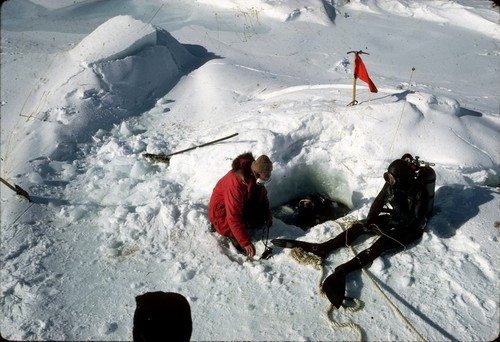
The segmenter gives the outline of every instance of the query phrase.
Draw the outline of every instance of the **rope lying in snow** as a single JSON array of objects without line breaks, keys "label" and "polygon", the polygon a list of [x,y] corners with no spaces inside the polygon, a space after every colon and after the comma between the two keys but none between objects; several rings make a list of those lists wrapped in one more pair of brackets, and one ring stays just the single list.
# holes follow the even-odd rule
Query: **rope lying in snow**
[{"label": "rope lying in snow", "polygon": [[360,326],[354,323],[350,322],[338,322],[334,320],[331,316],[335,308],[332,304],[328,309],[325,314],[325,318],[333,328],[351,328],[358,336],[358,341],[362,341],[362,332]]},{"label": "rope lying in snow", "polygon": [[[300,264],[305,265],[312,265],[315,269],[320,271],[323,273],[323,271],[322,258],[312,253],[306,252],[301,248],[300,247],[296,247],[292,249],[289,256]],[[323,276],[323,274],[322,274],[320,281],[321,283]]]},{"label": "rope lying in snow", "polygon": [[[421,341],[425,341],[424,337],[423,337],[409,321],[385,293],[375,281],[371,275],[363,268],[361,268],[362,273],[368,278],[374,287],[374,288],[378,290],[383,297],[389,304],[394,311],[403,321],[409,328],[411,330],[416,334]],[[347,224],[352,224],[353,222],[357,222],[357,220],[350,219],[346,217],[344,220]],[[352,245],[346,246],[350,249],[354,256],[358,254]],[[339,224],[339,225],[345,232],[344,226]],[[406,251],[406,247],[402,244],[405,248]]]},{"label": "rope lying in snow", "polygon": [[[290,253],[290,257],[300,264],[305,265],[309,265],[313,266],[316,270],[320,271],[321,275],[320,275],[318,287],[323,298],[325,295],[321,288],[324,275],[324,271],[323,262],[322,258],[312,253],[306,252],[300,247],[294,247]],[[334,320],[331,316],[333,312],[335,307],[331,304],[329,308],[325,314],[325,318],[330,325],[334,328],[351,328],[358,336],[360,342],[362,339],[362,335],[361,328],[357,324],[350,322],[338,322]],[[362,307],[362,305],[359,299],[351,298],[355,304],[353,307],[343,306],[346,311],[353,312],[359,311]]]},{"label": "rope lying in snow", "polygon": [[[301,247],[296,247],[291,250],[290,257],[300,264],[313,266],[317,271],[318,269],[321,273],[318,286],[323,297],[324,293],[321,291],[321,287],[324,275],[323,259],[313,253],[305,252]],[[368,278],[376,290],[378,290],[383,297],[389,304],[394,311],[403,321],[418,337],[421,341],[425,341],[424,337],[421,335],[411,323],[384,292],[369,273],[363,268],[361,268],[362,273]],[[336,322],[331,316],[334,310],[334,306],[331,305],[325,314],[325,318],[333,328],[351,328],[358,336],[360,342],[362,339],[362,332],[360,326],[351,322]],[[361,310],[362,306],[361,302],[357,298],[352,298],[355,304],[354,307],[343,306],[347,311],[354,312]],[[358,221],[348,218],[344,218],[345,223],[350,224]],[[345,244],[355,256],[357,253],[353,246]],[[345,226],[339,224],[343,231]]]},{"label": "rope lying in snow", "polygon": [[[395,132],[393,136],[393,139],[390,146],[388,155],[392,155],[392,151],[395,143],[395,141],[398,135],[399,130],[401,126],[402,120],[404,113],[407,101],[405,100],[403,103],[403,105]],[[411,72],[409,81],[408,86],[408,92],[410,89],[414,70],[415,72],[415,67],[412,67],[412,72]]]},{"label": "rope lying in snow", "polygon": [[16,219],[11,223],[9,224],[12,225],[13,225],[26,213],[35,203],[32,202]]}]

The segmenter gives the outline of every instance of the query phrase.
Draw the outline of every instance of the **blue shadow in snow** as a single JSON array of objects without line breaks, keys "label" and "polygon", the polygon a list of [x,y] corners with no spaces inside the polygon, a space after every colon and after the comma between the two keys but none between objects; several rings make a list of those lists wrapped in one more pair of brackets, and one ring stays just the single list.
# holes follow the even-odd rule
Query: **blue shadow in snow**
[{"label": "blue shadow in snow", "polygon": [[493,192],[493,188],[482,186],[470,187],[458,185],[448,185],[440,187],[436,192],[435,198],[434,213],[429,222],[427,229],[436,235],[441,238],[449,238],[455,235],[457,229],[472,218],[479,214],[479,206],[494,199]]},{"label": "blue shadow in snow", "polygon": [[331,22],[335,24],[336,14],[337,16],[336,10],[334,6],[334,1],[332,0],[322,0],[323,6],[326,14]]},{"label": "blue shadow in snow", "polygon": [[483,114],[479,112],[468,109],[461,107],[459,112],[457,116],[460,117],[465,116],[482,117]]}]

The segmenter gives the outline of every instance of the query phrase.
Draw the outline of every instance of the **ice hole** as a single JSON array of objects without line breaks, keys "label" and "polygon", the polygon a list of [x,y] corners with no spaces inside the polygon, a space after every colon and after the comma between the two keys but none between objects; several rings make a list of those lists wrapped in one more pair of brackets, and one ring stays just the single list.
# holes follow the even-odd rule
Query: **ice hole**
[{"label": "ice hole", "polygon": [[335,220],[348,214],[350,210],[345,204],[332,200],[325,195],[317,192],[298,197],[291,200],[282,205],[272,208],[273,216],[281,220],[287,224],[296,226],[306,230],[314,226],[330,220]]}]

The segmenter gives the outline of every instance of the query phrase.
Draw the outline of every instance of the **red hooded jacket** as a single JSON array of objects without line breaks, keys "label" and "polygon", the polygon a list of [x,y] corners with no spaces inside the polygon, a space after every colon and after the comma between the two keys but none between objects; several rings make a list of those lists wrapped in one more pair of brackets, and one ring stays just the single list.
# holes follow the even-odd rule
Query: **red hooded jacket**
[{"label": "red hooded jacket", "polygon": [[236,239],[240,246],[245,247],[252,243],[246,229],[248,221],[261,218],[262,224],[266,221],[271,222],[272,218],[267,193],[267,189],[263,186],[256,184],[256,180],[251,170],[251,165],[254,159],[251,153],[247,153],[237,157],[233,162],[232,169],[223,177],[218,182],[213,190],[208,209],[209,218],[218,233],[224,236]]}]

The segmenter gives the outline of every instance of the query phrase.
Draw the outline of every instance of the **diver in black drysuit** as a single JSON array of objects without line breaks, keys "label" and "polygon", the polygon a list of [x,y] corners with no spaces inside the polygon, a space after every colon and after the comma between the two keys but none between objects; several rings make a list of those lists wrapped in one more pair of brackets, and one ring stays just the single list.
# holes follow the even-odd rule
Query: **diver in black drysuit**
[{"label": "diver in black drysuit", "polygon": [[[372,205],[366,219],[355,223],[345,231],[334,238],[322,243],[309,243],[295,240],[277,239],[272,240],[273,244],[280,247],[288,248],[301,247],[305,252],[310,252],[324,258],[330,253],[343,246],[349,246],[359,237],[364,234],[379,235],[378,239],[368,248],[362,251],[349,261],[337,267],[334,273],[327,277],[322,285],[322,289],[332,304],[338,309],[341,305],[345,298],[345,287],[346,275],[369,264],[383,253],[391,250],[404,249],[408,244],[417,240],[422,236],[428,217],[431,213],[433,205],[435,178],[434,170],[428,166],[420,167],[408,153],[401,158],[392,162],[384,174],[385,184]],[[393,209],[383,208],[388,202]]]}]

